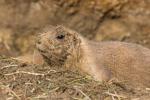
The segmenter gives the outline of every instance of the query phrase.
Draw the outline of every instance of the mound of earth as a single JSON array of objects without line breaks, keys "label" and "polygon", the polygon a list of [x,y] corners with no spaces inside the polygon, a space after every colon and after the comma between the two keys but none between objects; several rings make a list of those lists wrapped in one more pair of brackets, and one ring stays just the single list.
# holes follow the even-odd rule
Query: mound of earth
[{"label": "mound of earth", "polygon": [[114,99],[123,100],[128,100],[132,98],[134,100],[148,100],[149,97],[150,99],[150,91],[148,88],[145,90],[135,90],[131,88],[128,88],[127,84],[124,82],[117,81],[113,81],[113,80],[106,84],[107,83],[102,83],[92,80],[92,78],[86,75],[84,75],[80,73],[76,70],[70,70],[63,68],[58,67],[60,66],[49,66],[46,64],[42,65],[30,65],[16,61],[15,58],[9,58],[2,56],[0,58],[0,90],[1,100],[7,100],[5,99],[16,100],[68,100],[110,100]]}]

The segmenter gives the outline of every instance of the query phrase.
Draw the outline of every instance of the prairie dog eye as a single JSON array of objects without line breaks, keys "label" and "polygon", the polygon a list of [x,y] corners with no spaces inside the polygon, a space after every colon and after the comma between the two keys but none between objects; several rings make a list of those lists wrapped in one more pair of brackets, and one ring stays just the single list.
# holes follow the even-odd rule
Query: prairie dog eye
[{"label": "prairie dog eye", "polygon": [[65,35],[61,34],[59,35],[57,35],[56,38],[60,40],[64,39],[65,37]]}]

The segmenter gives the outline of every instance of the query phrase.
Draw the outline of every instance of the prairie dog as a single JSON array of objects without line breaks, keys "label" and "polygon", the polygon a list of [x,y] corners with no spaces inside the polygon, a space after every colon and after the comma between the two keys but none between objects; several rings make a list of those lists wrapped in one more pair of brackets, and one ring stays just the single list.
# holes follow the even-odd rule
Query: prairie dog
[{"label": "prairie dog", "polygon": [[116,78],[120,80],[127,81],[133,85],[135,86],[139,86],[150,87],[150,49],[144,47],[137,44],[121,42],[112,42],[114,41],[106,42],[96,42],[88,40],[84,38],[78,33],[72,30],[62,26],[49,26],[42,31],[38,37],[37,41],[36,46],[38,50],[45,60],[48,63],[52,65],[65,66],[70,68],[75,67],[79,68],[82,71],[94,77],[94,79],[98,80],[99,81],[108,81],[112,79],[112,78]]}]

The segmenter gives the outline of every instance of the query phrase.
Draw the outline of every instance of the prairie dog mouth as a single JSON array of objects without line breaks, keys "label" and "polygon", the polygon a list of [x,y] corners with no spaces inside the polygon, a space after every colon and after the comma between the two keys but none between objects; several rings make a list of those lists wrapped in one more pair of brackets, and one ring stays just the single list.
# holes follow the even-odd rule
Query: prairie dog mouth
[{"label": "prairie dog mouth", "polygon": [[41,49],[37,48],[39,52],[40,51],[42,53],[46,53],[46,51]]},{"label": "prairie dog mouth", "polygon": [[[37,50],[42,53],[46,53],[46,48],[43,46],[37,43],[36,46]],[[44,48],[45,48],[45,49],[44,50]]]}]

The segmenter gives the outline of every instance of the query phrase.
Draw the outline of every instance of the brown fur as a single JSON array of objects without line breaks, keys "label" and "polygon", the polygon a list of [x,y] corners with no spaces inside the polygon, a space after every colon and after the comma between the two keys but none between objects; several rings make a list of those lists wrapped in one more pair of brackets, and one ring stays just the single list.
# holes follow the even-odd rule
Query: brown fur
[{"label": "brown fur", "polygon": [[[107,81],[113,78],[116,78],[123,81],[127,81],[131,84],[137,86],[150,87],[150,49],[141,46],[136,44],[120,42],[95,42],[87,40],[81,36],[76,32],[66,28],[62,26],[52,27],[52,26],[46,29],[39,35],[37,44],[37,48],[44,58],[49,64],[61,66],[61,65],[72,68],[72,67],[76,67],[89,74],[95,78],[96,80],[103,81]],[[59,39],[55,38],[59,35],[65,35],[64,39]]]},{"label": "brown fur", "polygon": [[16,58],[13,58],[23,63],[34,64],[40,64],[38,65],[44,64],[44,60],[42,56],[39,52],[40,51],[35,50],[33,54],[26,54],[22,56],[20,56]]}]

